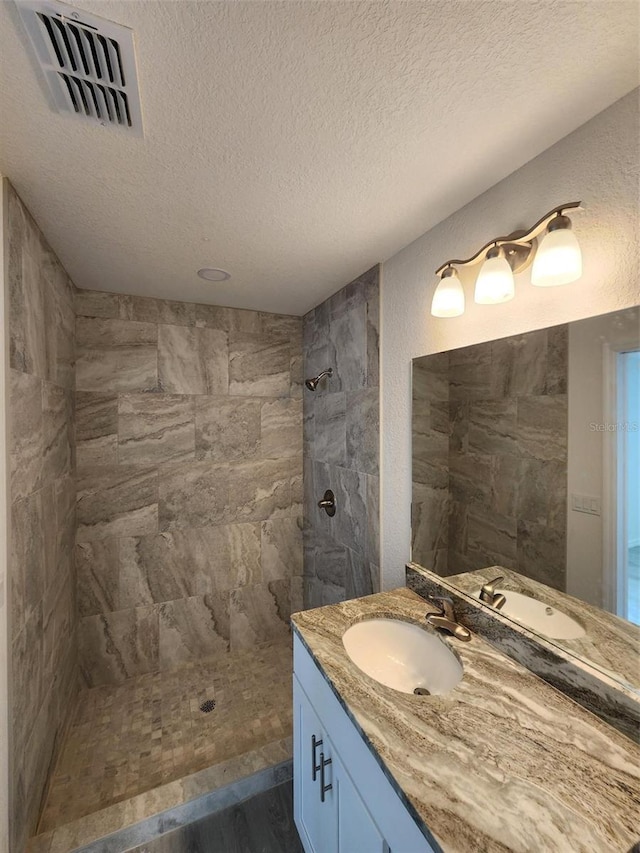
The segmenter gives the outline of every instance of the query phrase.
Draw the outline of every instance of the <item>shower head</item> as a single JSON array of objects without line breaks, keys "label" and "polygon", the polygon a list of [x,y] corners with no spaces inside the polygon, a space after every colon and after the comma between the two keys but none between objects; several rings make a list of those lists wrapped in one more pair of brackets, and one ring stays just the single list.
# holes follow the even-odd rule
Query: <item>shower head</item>
[{"label": "shower head", "polygon": [[319,375],[313,378],[305,380],[305,384],[308,389],[315,392],[319,382],[325,377],[331,377],[333,373],[332,368],[328,368],[320,373]]}]

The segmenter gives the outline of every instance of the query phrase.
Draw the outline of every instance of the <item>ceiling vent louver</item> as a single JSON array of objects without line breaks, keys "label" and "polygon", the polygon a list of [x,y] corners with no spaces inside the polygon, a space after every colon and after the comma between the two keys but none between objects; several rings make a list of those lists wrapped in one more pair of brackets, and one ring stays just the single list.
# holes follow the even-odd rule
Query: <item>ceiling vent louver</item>
[{"label": "ceiling vent louver", "polygon": [[18,0],[17,6],[58,110],[103,126],[116,126],[142,136],[142,121],[136,71],[132,30],[54,0]]}]

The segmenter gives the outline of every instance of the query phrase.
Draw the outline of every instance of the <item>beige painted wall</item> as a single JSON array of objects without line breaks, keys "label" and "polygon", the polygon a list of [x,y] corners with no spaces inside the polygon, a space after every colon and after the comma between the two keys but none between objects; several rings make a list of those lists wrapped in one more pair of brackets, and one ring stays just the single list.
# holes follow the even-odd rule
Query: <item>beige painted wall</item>
[{"label": "beige painted wall", "polygon": [[[608,523],[615,527],[615,508],[611,503],[604,459],[615,439],[612,433],[591,429],[592,424],[616,423],[617,417],[607,406],[604,376],[604,346],[609,345],[615,349],[635,345],[640,331],[638,311],[623,315],[617,313],[596,317],[569,327],[568,432],[570,436],[568,462],[567,563],[567,593],[615,612],[614,580],[605,568],[613,568],[610,550],[612,531],[607,528]],[[571,507],[571,493],[600,498],[601,516],[573,511]]]},{"label": "beige painted wall", "polygon": [[[411,457],[411,360],[415,357],[619,309],[640,303],[638,176],[640,146],[638,97],[640,90],[635,90],[409,245],[384,264],[381,297],[381,531],[383,589],[404,584],[404,565],[410,550]],[[560,288],[541,289],[530,286],[529,270],[517,277],[515,300],[498,306],[474,305],[470,285],[466,287],[467,311],[462,317],[448,320],[432,318],[429,308],[435,284],[434,270],[447,258],[468,256],[492,237],[532,224],[548,210],[561,203],[581,199],[586,210],[574,217],[575,231],[583,248],[584,274],[580,282]]]}]

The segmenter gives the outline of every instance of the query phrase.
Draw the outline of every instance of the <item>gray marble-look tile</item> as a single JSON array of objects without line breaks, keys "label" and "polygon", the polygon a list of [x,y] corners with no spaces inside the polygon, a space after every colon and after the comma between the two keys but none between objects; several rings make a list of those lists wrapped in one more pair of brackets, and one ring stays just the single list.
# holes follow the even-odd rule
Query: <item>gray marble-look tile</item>
[{"label": "gray marble-look tile", "polygon": [[476,452],[500,455],[517,453],[517,435],[516,430],[517,414],[516,401],[512,399],[503,400],[476,400],[470,403],[469,410],[469,428],[468,435],[469,449]]},{"label": "gray marble-look tile", "polygon": [[334,375],[331,380],[331,389],[347,391],[357,390],[367,386],[367,316],[366,307],[363,303],[331,319],[329,327],[329,339],[335,351],[335,362]]},{"label": "gray marble-look tile", "polygon": [[173,461],[193,460],[195,456],[195,404],[193,398],[180,395],[156,394],[126,394],[118,397],[118,463],[150,465]]},{"label": "gray marble-look tile", "polygon": [[485,561],[485,565],[502,563],[508,567],[514,566],[517,558],[517,520],[511,516],[500,516],[492,510],[483,510],[479,505],[468,509],[467,516],[466,538],[467,552],[471,555],[478,555],[478,559]]},{"label": "gray marble-look tile", "polygon": [[315,420],[316,400],[313,395],[305,391],[303,398],[303,417],[302,421],[303,443],[303,453],[305,456],[312,457],[315,445]]},{"label": "gray marble-look tile", "polygon": [[10,407],[9,411],[11,443],[10,452],[11,480],[11,496],[13,500],[30,494],[40,488],[42,481],[42,448],[43,444],[42,381],[35,376],[10,369]]},{"label": "gray marble-look tile", "polygon": [[543,329],[501,339],[491,342],[491,396],[495,398],[528,396],[542,394],[546,385],[547,361],[547,331]]},{"label": "gray marble-look tile", "polygon": [[347,548],[329,536],[317,537],[315,545],[315,570],[314,575],[317,580],[327,585],[343,589],[343,594],[346,587],[347,569]]},{"label": "gray marble-look tile", "polygon": [[524,459],[521,464],[521,472],[518,490],[516,516],[520,519],[552,527],[560,531],[566,531],[567,509],[567,474],[566,463],[554,460]]},{"label": "gray marble-look tile", "polygon": [[297,353],[293,345],[292,346],[290,365],[290,397],[297,399],[302,399],[304,392],[304,375],[303,371],[304,365],[304,357],[301,348]]},{"label": "gray marble-look tile", "polygon": [[120,295],[115,293],[77,289],[74,300],[76,316],[80,317],[84,317],[108,319],[116,319],[120,318]]},{"label": "gray marble-look tile", "polygon": [[[45,520],[45,532],[47,528],[47,516],[53,514],[55,518],[55,528],[55,552],[52,560],[48,567],[48,583],[52,583],[55,575],[63,575],[68,569],[73,572],[76,528],[76,501],[77,495],[76,478],[70,471],[68,476],[59,478],[53,485],[53,507],[43,505]],[[50,548],[54,548],[54,538],[50,537]]]},{"label": "gray marble-look tile", "polygon": [[160,388],[164,391],[176,394],[227,394],[229,386],[229,373],[227,336],[225,332],[213,329],[168,325],[159,325],[158,330],[158,367]]},{"label": "gray marble-look tile", "polygon": [[116,394],[107,395],[91,392],[77,392],[75,400],[76,459],[78,468],[92,466],[117,465],[118,425],[118,398]]},{"label": "gray marble-look tile", "polygon": [[317,578],[304,578],[303,589],[305,609],[310,609],[344,601],[346,596],[345,586],[338,586],[318,580]]},{"label": "gray marble-look tile", "polygon": [[287,338],[292,344],[297,343],[300,349],[302,345],[302,317],[291,315],[276,314],[269,312],[260,312],[261,329],[261,333],[269,336]]},{"label": "gray marble-look tile", "polygon": [[12,572],[18,577],[14,592],[21,593],[22,607],[18,606],[20,602],[11,602],[14,615],[22,614],[18,624],[14,626],[14,631],[20,630],[24,622],[37,607],[41,601],[45,590],[45,550],[43,524],[42,492],[37,492],[13,503],[11,507],[11,538]]},{"label": "gray marble-look tile", "polygon": [[414,483],[412,490],[412,559],[421,564],[427,559],[426,555],[447,547],[449,532],[449,522],[450,500],[448,490]]},{"label": "gray marble-look tile", "polygon": [[319,396],[314,402],[314,442],[311,454],[314,459],[332,465],[346,465],[347,460],[346,437],[346,396],[344,392],[332,392]]},{"label": "gray marble-look tile", "polygon": [[506,455],[491,457],[489,504],[498,514],[507,516],[515,514],[517,505],[519,486],[522,481],[523,461],[515,456]]},{"label": "gray marble-look tile", "polygon": [[161,532],[181,528],[204,527],[230,520],[229,507],[229,465],[208,462],[188,462],[183,464],[171,465],[162,469],[159,474],[159,523]]},{"label": "gray marble-look tile", "polygon": [[77,576],[78,611],[80,616],[88,616],[111,612],[119,609],[118,581],[119,573],[119,540],[115,538],[78,543],[75,548],[75,561]]},{"label": "gray marble-look tile", "polygon": [[229,605],[229,594],[218,594],[193,597],[167,602],[158,606],[159,632],[159,661],[160,669],[169,669],[182,663],[229,652],[230,646]]},{"label": "gray marble-look tile", "polygon": [[248,523],[180,530],[141,537],[120,539],[119,596],[120,606],[124,608],[210,594],[218,594],[249,583],[259,583],[261,579],[261,532],[259,523]]},{"label": "gray marble-look tile", "polygon": [[449,399],[453,401],[476,400],[485,400],[491,398],[491,343],[486,343],[453,350],[449,352]]},{"label": "gray marble-look tile", "polygon": [[46,379],[64,388],[73,389],[75,384],[75,315],[73,299],[73,286],[65,271],[53,253],[44,255],[42,262],[42,271],[44,279],[45,336]]},{"label": "gray marble-look tile", "polygon": [[253,399],[215,396],[196,399],[196,459],[222,462],[245,461],[257,455],[260,451],[261,421],[261,401]]},{"label": "gray marble-look tile", "polygon": [[335,490],[337,509],[336,516],[330,520],[336,522],[334,536],[337,541],[359,553],[364,553],[366,545],[367,522],[366,489],[366,475],[360,472],[337,467],[333,472],[336,479]]},{"label": "gray marble-look tile", "polygon": [[549,395],[562,394],[567,394],[568,378],[568,348],[569,326],[565,324],[547,329],[547,372],[544,393]]},{"label": "gray marble-look tile", "polygon": [[289,619],[291,613],[290,596],[290,582],[285,579],[257,585],[245,586],[232,591],[230,595],[230,635],[232,652],[251,647],[259,643],[284,639],[290,634]]},{"label": "gray marble-look tile", "polygon": [[78,475],[77,518],[78,523],[77,541],[82,542],[117,536],[143,535],[158,530],[158,477],[155,469],[121,465],[85,469]]},{"label": "gray marble-look tile", "polygon": [[298,612],[304,609],[304,578],[300,575],[289,578],[290,588],[290,610],[291,614]]},{"label": "gray marble-look tile", "polygon": [[346,549],[346,571],[345,594],[347,599],[369,595],[373,593],[373,588],[369,562],[365,556],[350,549]]},{"label": "gray marble-look tile", "polygon": [[302,535],[302,520],[293,518],[282,518],[262,522],[261,528],[262,560],[262,576],[265,581],[270,581],[302,575],[303,570]]},{"label": "gray marble-look tile", "polygon": [[229,495],[230,512],[240,521],[261,521],[279,517],[291,517],[298,514],[292,505],[292,471],[286,460],[260,460],[235,466],[233,473],[233,480],[230,484]]},{"label": "gray marble-look tile", "polygon": [[246,332],[258,335],[263,331],[263,320],[260,312],[242,309],[235,309],[221,306],[196,304],[196,326],[204,328],[209,328],[229,332]]},{"label": "gray marble-look tile", "polygon": [[[346,458],[347,466],[368,474],[378,475],[379,467],[378,463],[379,451],[379,393],[377,387],[373,387],[353,392],[346,392]],[[445,444],[449,444],[447,438],[443,435]]]},{"label": "gray marble-look tile", "polygon": [[299,456],[302,452],[302,399],[297,399],[277,398],[279,399],[265,401],[261,408],[261,450],[263,458],[281,458],[287,456]]},{"label": "gray marble-look tile", "polygon": [[259,336],[242,333],[232,333],[229,340],[229,392],[235,395],[273,397],[288,397],[290,393],[291,353],[291,346],[288,340],[266,336]]},{"label": "gray marble-look tile", "polygon": [[94,391],[105,393],[155,391],[158,386],[158,361],[157,352],[158,328],[155,324],[111,319],[99,319],[78,317],[76,321],[76,390],[81,391]]},{"label": "gray marble-look tile", "polygon": [[[447,434],[428,428],[413,431],[412,439],[413,468],[412,473],[413,481],[437,488],[446,488],[449,478],[449,439]],[[376,434],[376,462],[377,460],[377,443],[380,437]],[[368,473],[377,473],[377,471],[372,471]]]},{"label": "gray marble-look tile", "polygon": [[[41,251],[30,251],[23,236],[15,233],[15,229],[10,229],[8,266],[10,366],[14,369],[37,376],[42,379],[47,377],[46,356],[44,282],[41,272]],[[13,214],[14,202],[10,199],[9,219],[14,221],[19,213],[17,207],[21,205],[16,195],[15,210]]]},{"label": "gray marble-look tile", "polygon": [[71,472],[73,434],[72,436],[74,407],[73,402],[73,392],[49,382],[44,382],[42,387],[43,449],[43,463],[42,474],[44,482],[50,482],[62,476]]},{"label": "gray marble-look tile", "polygon": [[[13,697],[11,711],[11,728],[14,746],[18,757],[27,740],[34,717],[34,710],[38,707],[42,697],[43,687],[43,622],[42,607],[38,606],[30,614],[21,630],[12,642],[11,649]],[[20,757],[19,762],[16,766],[21,766],[24,758]]]},{"label": "gray marble-look tile", "polygon": [[196,305],[192,303],[181,302],[129,295],[121,295],[119,299],[119,310],[121,319],[181,326],[194,326],[196,321]]},{"label": "gray marble-look tile", "polygon": [[376,277],[376,283],[375,292],[373,292],[367,301],[367,381],[368,387],[379,387],[379,367],[380,357],[379,353],[380,319],[380,299],[377,281],[379,275],[379,271]]},{"label": "gray marble-look tile", "polygon": [[448,417],[449,447],[451,452],[467,452],[469,448],[468,440],[469,422],[469,401],[451,401],[448,406]]},{"label": "gray marble-look tile", "polygon": [[412,366],[412,395],[414,407],[421,403],[444,402],[449,403],[449,355],[446,351],[422,357],[414,360]]},{"label": "gray marble-look tile", "polygon": [[78,636],[80,668],[88,686],[118,683],[128,678],[157,670],[159,662],[158,627],[158,612],[155,606],[118,611],[113,613],[90,616],[79,619]]},{"label": "gray marble-look tile", "polygon": [[[379,566],[380,562],[380,482],[379,477],[367,474],[366,481],[367,530],[366,549],[366,555],[369,561]],[[380,591],[375,588],[374,591]]]},{"label": "gray marble-look tile", "polygon": [[44,684],[52,685],[55,679],[60,676],[67,648],[73,643],[75,645],[75,593],[71,577],[67,576],[64,581],[51,588],[51,597],[43,611],[43,664]]},{"label": "gray marble-look tile", "polygon": [[[516,569],[525,576],[559,590],[566,589],[566,532],[534,521],[517,520],[517,560],[511,559],[505,567]],[[499,564],[500,560],[493,561]]]},{"label": "gray marble-look tile", "polygon": [[[485,453],[452,453],[448,455],[449,468],[448,487],[452,500],[469,504],[485,507],[491,500],[493,461],[498,457],[493,457]],[[447,487],[446,480],[443,484],[442,477],[438,484],[442,489]]]},{"label": "gray marble-look tile", "polygon": [[519,398],[517,402],[517,445],[521,456],[544,460],[552,460],[565,461],[567,456],[568,430],[567,422],[568,414],[568,405],[567,396],[563,394]]}]

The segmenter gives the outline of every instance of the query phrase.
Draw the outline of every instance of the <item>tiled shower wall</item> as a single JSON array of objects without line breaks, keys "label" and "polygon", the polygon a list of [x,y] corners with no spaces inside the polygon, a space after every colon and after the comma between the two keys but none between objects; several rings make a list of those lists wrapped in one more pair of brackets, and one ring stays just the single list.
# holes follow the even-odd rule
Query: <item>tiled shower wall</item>
[{"label": "tiled shower wall", "polygon": [[[304,607],[313,607],[371,593],[379,589],[379,285],[380,269],[377,265],[304,316],[305,378],[311,377],[331,366],[334,376],[322,381],[314,393],[304,388],[304,472],[305,494],[304,555]],[[336,495],[337,511],[332,519],[316,505],[328,488]]]},{"label": "tiled shower wall", "polygon": [[79,647],[81,668],[88,685],[114,682],[289,635],[289,614],[302,606],[302,320],[294,317],[85,291],[77,295],[77,442],[78,484],[76,556],[80,618]]},{"label": "tiled shower wall", "polygon": [[413,401],[413,457],[412,560],[444,576],[500,564],[561,590],[566,588],[567,444],[567,403],[568,339],[566,324],[425,357],[414,362]]},{"label": "tiled shower wall", "polygon": [[11,850],[23,851],[27,836],[34,831],[49,768],[60,741],[65,718],[77,692],[76,615],[73,546],[75,527],[75,488],[73,460],[74,329],[73,285],[12,187],[7,183],[8,213],[6,234],[8,261],[10,373],[9,433],[10,437],[11,554],[9,568],[11,663],[11,765],[10,780]]}]

